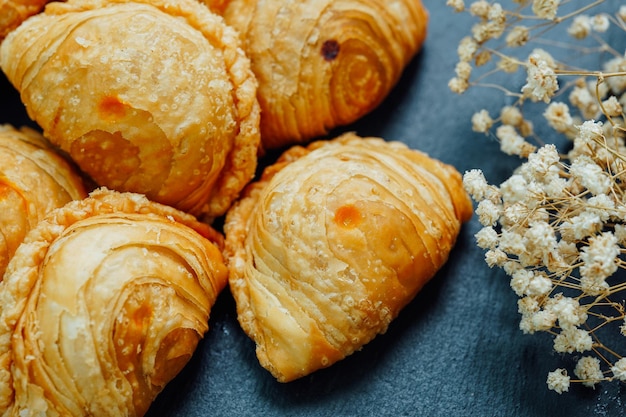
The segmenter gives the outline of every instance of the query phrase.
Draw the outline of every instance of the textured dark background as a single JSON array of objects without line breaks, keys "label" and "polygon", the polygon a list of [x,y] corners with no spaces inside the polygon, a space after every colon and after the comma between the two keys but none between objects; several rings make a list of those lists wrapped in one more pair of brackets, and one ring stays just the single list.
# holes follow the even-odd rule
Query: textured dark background
[{"label": "textured dark background", "polygon": [[[156,400],[148,416],[518,416],[621,416],[626,394],[619,384],[604,384],[592,389],[573,387],[568,394],[558,395],[545,386],[547,372],[568,363],[551,351],[551,340],[541,335],[523,335],[518,329],[517,298],[508,286],[508,279],[500,270],[490,270],[483,261],[483,252],[475,246],[473,235],[481,228],[475,217],[463,230],[448,263],[391,325],[390,329],[354,355],[331,367],[292,383],[280,384],[258,365],[254,352],[254,345],[239,328],[231,295],[228,291],[223,292],[212,312],[209,332],[190,363]],[[470,116],[484,106],[495,111],[503,104],[501,95],[495,99],[479,91],[460,96],[450,93],[446,86],[457,60],[456,46],[461,37],[469,32],[470,21],[446,8],[444,0],[425,0],[431,19],[428,39],[424,48],[406,70],[401,82],[380,108],[349,129],[361,134],[402,141],[464,171],[481,167],[490,182],[500,184],[520,162],[517,158],[502,156],[494,139],[470,131]],[[0,123],[28,123],[17,94],[2,77],[0,81]]]}]

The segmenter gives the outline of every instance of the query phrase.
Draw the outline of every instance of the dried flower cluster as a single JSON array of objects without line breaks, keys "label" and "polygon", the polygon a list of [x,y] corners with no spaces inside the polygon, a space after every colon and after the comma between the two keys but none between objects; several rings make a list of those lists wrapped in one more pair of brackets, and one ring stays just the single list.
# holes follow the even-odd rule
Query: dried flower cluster
[{"label": "dried flower cluster", "polygon": [[[602,381],[626,381],[626,338],[626,312],[624,304],[626,296],[626,129],[624,121],[626,102],[626,55],[606,39],[626,39],[626,6],[617,1],[514,0],[508,5],[482,0],[466,5],[463,0],[448,0],[447,4],[457,12],[468,12],[477,22],[459,44],[456,76],[448,83],[451,90],[460,94],[475,86],[491,86],[503,91],[513,102],[503,107],[497,117],[482,109],[472,117],[472,130],[497,137],[502,152],[524,158],[521,164],[510,177],[498,186],[489,183],[480,169],[465,172],[463,184],[476,202],[476,213],[483,228],[475,235],[478,246],[486,251],[485,260],[490,267],[500,267],[510,278],[511,289],[519,296],[520,329],[525,333],[546,332],[553,335],[553,349],[576,362],[572,369],[558,368],[547,375],[547,386],[561,394],[575,381],[591,388]],[[551,30],[563,28],[572,45],[580,45],[580,51],[600,57],[600,68],[582,68],[571,65],[561,58],[564,42],[545,42]],[[488,81],[497,75],[511,75],[525,70],[525,82],[513,87]],[[537,123],[545,123],[550,138],[540,137],[535,131]],[[559,151],[556,138],[566,138],[567,149]],[[595,12],[608,8],[618,8],[609,12]],[[611,347],[609,341],[618,341]]]}]

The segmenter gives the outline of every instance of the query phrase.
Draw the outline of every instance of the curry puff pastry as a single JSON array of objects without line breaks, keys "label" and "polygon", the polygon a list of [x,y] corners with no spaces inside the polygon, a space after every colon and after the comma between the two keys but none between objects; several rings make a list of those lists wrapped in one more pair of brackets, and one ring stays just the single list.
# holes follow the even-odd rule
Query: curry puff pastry
[{"label": "curry puff pastry", "polygon": [[378,334],[385,332],[390,323],[447,260],[461,227],[472,215],[472,203],[463,189],[461,175],[452,167],[398,142],[387,142],[379,138],[364,138],[348,133],[330,141],[317,141],[306,147],[296,146],[285,152],[274,165],[267,167],[260,180],[247,186],[243,198],[227,212],[225,224],[225,252],[230,271],[229,283],[237,305],[238,318],[243,329],[256,343],[258,361],[281,382],[290,381],[332,364],[361,348]]},{"label": "curry puff pastry", "polygon": [[84,198],[86,194],[82,179],[72,165],[65,159],[36,131],[27,127],[19,129],[9,125],[0,125],[0,281],[10,259],[28,232],[32,228],[52,210],[62,206],[70,201]]},{"label": "curry puff pastry", "polygon": [[147,200],[143,195],[98,189],[84,200],[72,202],[54,211],[34,228],[12,258],[0,288],[0,413],[4,416],[142,416],[160,391],[181,369],[192,356],[199,340],[208,329],[209,314],[218,294],[227,283],[227,271],[220,248],[220,234],[190,215]]},{"label": "curry puff pastry", "polygon": [[312,0],[294,1],[272,0],[204,0],[214,11],[223,13],[225,20],[239,31],[259,84],[258,96],[262,110],[261,123],[262,141],[265,148],[276,148],[303,142],[325,134],[334,127],[352,123],[378,106],[394,87],[408,63],[420,49],[426,37],[428,16],[421,0]]},{"label": "curry puff pastry", "polygon": [[44,12],[30,18],[4,40],[0,50],[0,66],[18,91],[29,115],[44,130],[44,135],[70,155],[82,170],[101,186],[117,190],[144,194],[150,199],[196,215],[205,214],[210,218],[222,215],[255,174],[259,142],[259,106],[256,96],[257,84],[236,32],[203,5],[193,0],[71,0],[47,4]]}]

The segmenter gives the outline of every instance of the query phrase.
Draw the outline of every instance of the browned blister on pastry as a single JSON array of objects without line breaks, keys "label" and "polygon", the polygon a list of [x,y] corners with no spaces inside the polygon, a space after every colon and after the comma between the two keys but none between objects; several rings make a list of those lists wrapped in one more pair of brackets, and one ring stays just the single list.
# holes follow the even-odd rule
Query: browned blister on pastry
[{"label": "browned blister on pastry", "polygon": [[67,152],[96,183],[115,190],[142,193],[151,199],[197,215],[202,214],[213,217],[223,214],[255,172],[259,142],[259,107],[256,97],[256,81],[236,33],[206,7],[192,0],[72,0],[49,4],[43,13],[29,19],[5,39],[0,50],[0,64],[7,77],[18,90],[29,114],[43,129],[44,135]]},{"label": "browned blister on pastry", "polygon": [[72,202],[54,211],[31,231],[10,262],[0,291],[0,414],[8,416],[38,415],[55,416],[142,416],[160,391],[187,363],[207,329],[210,310],[227,281],[227,270],[220,250],[219,233],[189,215],[172,208],[148,201],[144,196],[99,189],[82,201]]},{"label": "browned blister on pastry", "polygon": [[290,381],[332,364],[359,349],[379,334],[385,332],[389,324],[446,262],[462,225],[472,214],[471,201],[463,189],[461,176],[454,168],[398,142],[386,142],[378,138],[362,138],[350,133],[328,142],[318,141],[306,148],[298,146],[286,151],[275,165],[268,167],[259,181],[249,185],[243,198],[227,213],[225,225],[227,259],[230,271],[230,286],[237,303],[238,318],[245,332],[256,342],[258,359],[280,382]]},{"label": "browned blister on pastry", "polygon": [[0,42],[12,30],[19,26],[27,18],[40,12],[50,0],[0,0]]},{"label": "browned blister on pastry", "polygon": [[252,68],[259,81],[259,100],[262,108],[261,127],[263,145],[267,148],[275,148],[296,143],[301,143],[325,134],[334,127],[354,122],[378,106],[394,87],[408,63],[420,49],[426,37],[428,15],[420,0],[310,0],[285,2],[281,0],[233,0],[227,1],[203,0],[216,10],[223,10],[225,20],[239,31],[244,41],[244,47],[252,62]]},{"label": "browned blister on pastry", "polygon": [[0,125],[0,281],[11,257],[28,232],[32,228],[53,209],[60,207],[70,201],[84,198],[86,193],[82,180],[75,168],[65,159],[37,132],[30,128],[17,129],[9,125]]}]

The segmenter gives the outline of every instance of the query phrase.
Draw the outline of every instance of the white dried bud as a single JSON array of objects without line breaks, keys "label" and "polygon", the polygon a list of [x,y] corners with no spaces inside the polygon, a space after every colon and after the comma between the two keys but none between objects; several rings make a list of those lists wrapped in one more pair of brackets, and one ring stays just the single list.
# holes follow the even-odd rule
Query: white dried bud
[{"label": "white dried bud", "polygon": [[465,5],[464,0],[447,0],[446,4],[447,6],[452,8],[455,12],[459,13],[465,10]]},{"label": "white dried bud", "polygon": [[476,132],[483,133],[487,133],[492,126],[494,122],[486,109],[483,109],[478,112],[474,113],[471,119],[472,125],[472,130]]},{"label": "white dried bud", "polygon": [[567,31],[569,35],[577,39],[582,39],[587,37],[591,31],[591,21],[588,15],[577,15],[572,21]]},{"label": "white dried bud", "polygon": [[570,382],[570,378],[565,369],[560,368],[549,373],[546,382],[549,389],[554,391],[560,394],[569,390]]},{"label": "white dried bud", "polygon": [[552,20],[556,17],[560,0],[533,0],[532,9],[533,13],[538,17],[544,19]]},{"label": "white dried bud", "polygon": [[507,46],[512,47],[519,47],[525,45],[528,41],[530,37],[530,33],[529,29],[525,26],[520,25],[513,27],[506,37]]},{"label": "white dried bud", "polygon": [[533,101],[540,101],[549,102],[559,88],[557,77],[553,69],[549,63],[536,54],[531,54],[528,59],[527,68],[527,82],[522,88],[523,95]]}]

